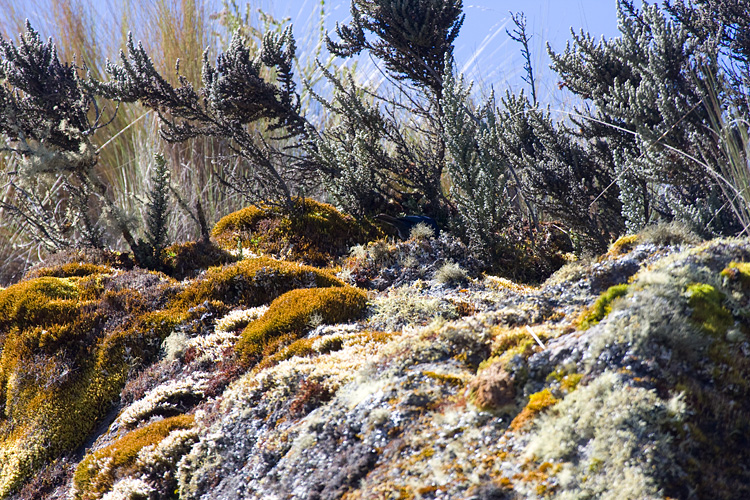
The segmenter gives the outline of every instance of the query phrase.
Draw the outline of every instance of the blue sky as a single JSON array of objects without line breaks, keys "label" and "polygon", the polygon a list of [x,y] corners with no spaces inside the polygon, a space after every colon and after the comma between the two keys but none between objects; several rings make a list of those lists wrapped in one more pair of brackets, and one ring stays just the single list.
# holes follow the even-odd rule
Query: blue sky
[{"label": "blue sky", "polygon": [[[514,29],[508,11],[525,13],[527,20],[527,32],[532,35],[531,45],[532,59],[537,76],[539,99],[543,102],[559,99],[556,76],[548,69],[549,61],[546,51],[546,41],[550,42],[554,50],[562,51],[570,37],[571,26],[577,33],[581,28],[598,38],[603,35],[607,38],[618,36],[615,0],[463,0],[466,19],[456,44],[456,60],[459,69],[484,88],[492,87],[502,90],[508,85],[517,89],[525,85],[521,79],[523,72],[523,62],[518,44],[509,39],[504,29]],[[295,26],[295,34],[300,40],[300,31],[314,19],[313,13],[319,8],[320,0],[262,0],[255,4],[279,17],[290,17]],[[331,31],[337,22],[350,21],[349,0],[325,0],[325,7],[327,14],[326,25]]]}]

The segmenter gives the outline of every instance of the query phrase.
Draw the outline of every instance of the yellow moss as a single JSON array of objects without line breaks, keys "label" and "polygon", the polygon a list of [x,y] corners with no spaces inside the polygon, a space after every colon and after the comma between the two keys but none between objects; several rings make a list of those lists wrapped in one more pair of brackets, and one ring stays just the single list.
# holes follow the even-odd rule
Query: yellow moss
[{"label": "yellow moss", "polygon": [[611,258],[626,254],[634,248],[640,241],[641,237],[638,235],[627,235],[619,238],[611,245],[607,253],[602,257],[607,258]]},{"label": "yellow moss", "polygon": [[303,357],[311,355],[315,352],[313,348],[314,339],[303,338],[295,341],[291,344],[274,354],[263,359],[263,361],[255,368],[259,370],[270,367],[293,357]]},{"label": "yellow moss", "polygon": [[750,289],[750,263],[740,262],[731,262],[720,274],[730,281],[739,281],[744,291]]},{"label": "yellow moss", "polygon": [[[6,409],[0,417],[0,498],[6,495],[51,458],[73,450],[80,446],[119,396],[131,366],[138,363],[147,363],[158,353],[162,340],[185,315],[174,311],[141,312],[144,306],[139,294],[130,290],[104,293],[99,302],[76,299],[78,292],[72,281],[86,278],[61,278],[43,277],[21,283],[3,292],[2,307],[11,314],[5,317],[5,326],[0,332],[5,337],[0,355],[0,406]],[[110,311],[131,316],[118,327],[110,330],[103,330],[104,320]]]},{"label": "yellow moss", "polygon": [[691,319],[700,324],[701,328],[707,333],[718,338],[724,338],[727,331],[733,324],[733,318],[727,309],[722,306],[724,295],[712,286],[707,284],[697,283],[687,287],[686,293],[688,297],[688,303],[692,309]]},{"label": "yellow moss", "polygon": [[251,206],[228,215],[221,219],[212,230],[212,235],[223,249],[232,250],[240,246],[258,252],[276,255],[284,254],[288,258],[302,261],[318,266],[328,266],[335,258],[345,254],[351,246],[374,239],[382,234],[379,229],[367,221],[359,222],[352,217],[338,212],[333,206],[307,198],[295,198],[295,213],[291,216],[283,214],[278,208]]},{"label": "yellow moss", "polygon": [[163,259],[163,270],[169,275],[181,280],[195,271],[210,268],[208,267],[219,266],[229,263],[234,262],[239,259],[211,242],[196,241],[192,241],[172,245],[164,250]]},{"label": "yellow moss", "polygon": [[15,284],[0,292],[0,340],[2,340],[3,330],[11,325],[21,328],[28,326],[60,323],[70,316],[72,307],[79,295],[78,289],[72,280],[65,278],[41,277]]},{"label": "yellow moss", "polygon": [[97,274],[109,274],[113,272],[113,268],[106,266],[82,262],[74,262],[51,267],[41,268],[34,272],[34,277],[56,277],[60,278],[81,277]]},{"label": "yellow moss", "polygon": [[581,330],[585,330],[597,324],[611,312],[614,300],[627,294],[629,285],[625,284],[619,284],[611,287],[601,295],[591,307],[584,310],[578,323]]},{"label": "yellow moss", "polygon": [[433,372],[434,371],[424,371],[423,374],[428,377],[438,381],[444,383],[455,386],[462,386],[465,382],[463,378],[459,376],[449,374]]},{"label": "yellow moss", "polygon": [[171,306],[180,309],[187,309],[208,300],[217,300],[229,305],[242,305],[246,307],[253,307],[267,303],[284,293],[296,288],[315,286],[320,287],[342,286],[345,284],[330,272],[313,267],[290,262],[285,262],[265,257],[260,257],[241,261],[227,266],[210,268],[202,279],[191,284],[172,301]]},{"label": "yellow moss", "polygon": [[522,430],[535,416],[548,408],[559,402],[560,400],[554,397],[549,389],[545,389],[541,391],[530,395],[528,404],[526,406],[514,419],[510,425],[513,430],[516,431]]},{"label": "yellow moss", "polygon": [[98,498],[102,494],[110,490],[118,474],[126,471],[134,466],[139,452],[145,447],[157,444],[169,435],[172,431],[192,428],[195,418],[191,415],[180,415],[155,422],[144,427],[130,432],[114,443],[86,456],[79,464],[74,475],[74,482],[78,499]]},{"label": "yellow moss", "polygon": [[266,346],[275,339],[285,334],[294,334],[299,336],[309,329],[310,318],[314,315],[319,316],[323,323],[334,324],[354,319],[362,313],[367,303],[367,298],[364,292],[352,287],[298,289],[285,293],[272,302],[269,308],[263,316],[246,327],[236,347],[242,358],[246,360],[255,359],[263,353]]}]

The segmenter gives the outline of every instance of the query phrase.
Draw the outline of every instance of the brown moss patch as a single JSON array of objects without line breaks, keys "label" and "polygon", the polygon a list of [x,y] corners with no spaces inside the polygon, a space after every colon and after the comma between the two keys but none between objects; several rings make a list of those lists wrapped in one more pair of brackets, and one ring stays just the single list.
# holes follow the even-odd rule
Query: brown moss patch
[{"label": "brown moss patch", "polygon": [[111,489],[117,477],[125,475],[134,468],[138,454],[144,447],[157,444],[166,438],[172,431],[192,428],[195,418],[191,415],[181,415],[161,420],[130,432],[114,443],[86,456],[78,466],[74,475],[74,483],[77,493],[76,498],[83,499],[98,498],[104,493]]},{"label": "brown moss patch", "polygon": [[514,381],[512,377],[502,366],[501,362],[495,362],[479,372],[477,376],[469,385],[469,397],[471,402],[480,409],[486,411],[495,411],[514,406],[516,393]]},{"label": "brown moss patch", "polygon": [[379,229],[368,221],[357,221],[352,217],[336,210],[333,206],[307,198],[296,198],[294,214],[289,215],[285,214],[275,207],[251,206],[228,215],[221,219],[212,230],[212,235],[221,247],[228,250],[233,250],[239,247],[258,253],[280,256],[318,266],[327,266],[336,259],[346,254],[351,246],[373,240],[382,235]]},{"label": "brown moss patch", "polygon": [[300,336],[311,328],[311,319],[315,314],[316,322],[333,324],[351,320],[361,315],[368,301],[364,292],[352,287],[336,287],[330,288],[298,289],[285,293],[272,302],[268,310],[263,316],[246,327],[236,347],[241,357],[247,361],[258,361],[261,355],[268,352],[266,348],[285,335]]}]

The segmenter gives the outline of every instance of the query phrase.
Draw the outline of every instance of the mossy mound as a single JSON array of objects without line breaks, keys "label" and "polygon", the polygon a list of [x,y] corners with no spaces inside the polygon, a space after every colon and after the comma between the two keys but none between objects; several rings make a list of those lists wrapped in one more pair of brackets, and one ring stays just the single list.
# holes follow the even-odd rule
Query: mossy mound
[{"label": "mossy mound", "polygon": [[190,429],[194,423],[194,417],[190,415],[180,415],[154,422],[141,428],[132,431],[113,443],[87,455],[80,463],[76,470],[74,477],[74,499],[94,499],[111,490],[117,477],[131,475],[143,468],[145,464],[137,464],[138,458],[147,447],[154,448],[163,441],[174,431]]},{"label": "mossy mound", "polygon": [[221,219],[212,230],[212,235],[220,246],[227,250],[236,250],[240,248],[253,252],[279,256],[317,266],[328,266],[336,259],[346,254],[351,246],[373,240],[382,235],[381,231],[368,221],[357,221],[349,215],[343,214],[330,205],[306,198],[298,198],[294,201],[296,210],[292,216],[285,215],[277,207],[261,207],[251,206],[228,215]]},{"label": "mossy mound", "polygon": [[272,302],[268,310],[263,316],[246,327],[236,347],[241,357],[247,361],[257,361],[261,356],[273,354],[284,340],[289,341],[297,338],[318,324],[333,324],[352,320],[361,315],[365,308],[367,301],[365,293],[353,287],[336,288],[296,289],[282,295]]},{"label": "mossy mound", "polygon": [[227,266],[210,268],[204,276],[190,285],[173,300],[171,306],[180,309],[190,308],[207,300],[220,301],[228,305],[240,305],[251,307],[268,303],[280,295],[296,288],[343,286],[343,282],[334,276],[331,272],[300,264],[281,261],[266,257],[261,257],[241,261]]},{"label": "mossy mound", "polygon": [[117,400],[130,370],[154,359],[164,338],[181,319],[178,314],[149,311],[145,301],[139,293],[129,289],[117,290],[91,287],[89,281],[106,277],[93,275],[81,278],[39,277],[13,285],[0,293],[0,339],[2,347],[0,354],[0,498],[14,491],[32,474],[54,458],[73,451],[83,443]]},{"label": "mossy mound", "polygon": [[163,265],[162,269],[165,273],[174,278],[180,280],[194,275],[199,271],[211,267],[224,265],[230,263],[235,262],[238,258],[219,247],[210,241],[206,242],[202,241],[195,242],[190,242],[175,244],[165,249],[163,257]]}]

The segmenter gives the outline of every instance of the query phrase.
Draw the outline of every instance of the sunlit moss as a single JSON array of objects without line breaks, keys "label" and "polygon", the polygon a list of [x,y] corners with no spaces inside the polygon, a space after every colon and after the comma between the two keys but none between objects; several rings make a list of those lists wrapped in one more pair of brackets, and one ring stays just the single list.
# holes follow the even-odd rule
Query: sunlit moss
[{"label": "sunlit moss", "polygon": [[74,262],[51,267],[46,267],[39,269],[34,272],[34,277],[56,277],[60,278],[77,277],[82,277],[97,274],[107,274],[113,272],[113,268],[107,266],[99,265],[83,262]]},{"label": "sunlit moss", "polygon": [[258,306],[269,302],[284,293],[297,288],[344,286],[343,282],[334,276],[332,272],[296,263],[280,261],[265,257],[260,257],[241,261],[227,266],[210,268],[202,279],[191,284],[172,301],[171,306],[180,309],[187,309],[208,300],[217,300],[229,305],[242,305],[246,307]]},{"label": "sunlit moss", "polygon": [[627,294],[629,285],[625,284],[619,284],[611,287],[600,296],[590,309],[585,311],[580,321],[579,326],[581,330],[585,330],[597,324],[611,312],[614,300]]},{"label": "sunlit moss", "polygon": [[750,263],[742,262],[731,262],[721,273],[728,281],[739,281],[744,291],[750,289]]},{"label": "sunlit moss", "polygon": [[639,235],[627,235],[619,238],[611,245],[607,253],[602,257],[609,258],[616,257],[628,253],[640,242],[641,238]]},{"label": "sunlit moss", "polygon": [[195,418],[191,415],[180,415],[155,422],[144,427],[132,431],[113,443],[86,456],[79,464],[74,475],[74,483],[76,494],[75,498],[84,500],[98,497],[103,493],[111,489],[117,476],[127,473],[129,469],[134,468],[139,452],[147,446],[155,445],[166,438],[172,431],[192,428]]},{"label": "sunlit moss", "polygon": [[291,216],[284,214],[276,207],[261,207],[251,206],[228,215],[221,219],[212,230],[212,235],[223,249],[233,250],[240,246],[255,252],[273,255],[283,255],[288,258],[319,266],[329,265],[334,259],[345,254],[351,246],[377,238],[381,233],[379,229],[367,221],[357,221],[353,217],[338,212],[333,206],[307,198],[295,198],[296,212]]},{"label": "sunlit moss", "polygon": [[352,287],[337,287],[331,288],[296,289],[286,293],[272,302],[268,310],[263,316],[246,327],[237,346],[238,353],[245,359],[256,358],[262,354],[269,343],[286,334],[300,335],[308,330],[311,316],[319,315],[323,323],[333,324],[351,320],[360,315],[366,306],[367,300],[365,293]]},{"label": "sunlit moss", "polygon": [[724,295],[709,284],[698,283],[690,285],[687,289],[688,303],[692,309],[692,313],[691,318],[700,325],[704,331],[718,338],[723,338],[729,328],[734,323],[731,315],[727,309],[723,307],[722,303],[724,299]]},{"label": "sunlit moss", "polygon": [[541,391],[530,395],[529,397],[529,401],[525,408],[515,417],[511,423],[511,428],[515,431],[520,431],[538,414],[559,402],[560,400],[554,397],[549,389],[545,389]]}]

